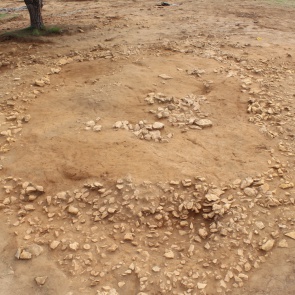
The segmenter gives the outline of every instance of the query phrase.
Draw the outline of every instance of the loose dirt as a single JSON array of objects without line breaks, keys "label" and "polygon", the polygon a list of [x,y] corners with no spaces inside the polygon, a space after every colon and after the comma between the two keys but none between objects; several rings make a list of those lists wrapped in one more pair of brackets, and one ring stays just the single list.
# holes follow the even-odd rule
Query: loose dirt
[{"label": "loose dirt", "polygon": [[[44,23],[63,28],[63,34],[23,40],[11,39],[0,43],[0,178],[1,182],[0,205],[0,295],[23,294],[63,295],[92,294],[148,295],[157,294],[295,294],[294,268],[295,228],[294,165],[295,147],[294,143],[295,55],[294,21],[295,7],[293,1],[198,1],[174,2],[168,7],[156,1],[67,1],[47,0],[43,9]],[[27,27],[29,19],[22,2],[3,0],[0,7],[1,32]]]}]

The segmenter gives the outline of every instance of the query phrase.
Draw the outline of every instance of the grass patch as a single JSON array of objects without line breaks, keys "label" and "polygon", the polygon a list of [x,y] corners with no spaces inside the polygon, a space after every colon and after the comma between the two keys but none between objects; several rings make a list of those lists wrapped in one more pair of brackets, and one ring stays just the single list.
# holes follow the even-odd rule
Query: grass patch
[{"label": "grass patch", "polygon": [[21,41],[32,41],[32,39],[36,40],[39,37],[54,35],[60,35],[64,32],[63,31],[60,27],[54,26],[50,27],[45,27],[39,30],[31,27],[25,28],[24,29],[7,32],[4,33],[0,35],[0,41],[12,40]]}]

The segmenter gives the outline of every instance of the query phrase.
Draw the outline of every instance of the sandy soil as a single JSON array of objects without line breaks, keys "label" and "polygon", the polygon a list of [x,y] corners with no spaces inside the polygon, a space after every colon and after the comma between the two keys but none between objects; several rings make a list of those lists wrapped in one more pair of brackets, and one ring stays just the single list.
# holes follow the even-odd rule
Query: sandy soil
[{"label": "sandy soil", "polygon": [[[175,2],[170,6],[157,6],[158,1],[69,1],[47,0],[43,10],[45,23],[63,28],[63,34],[24,40],[11,39],[0,43],[0,184],[0,295],[23,294],[63,295],[92,294],[104,295],[201,294],[286,295],[295,293],[295,216],[294,161],[295,37],[295,7],[293,1],[212,0]],[[3,0],[0,5],[1,32],[27,27],[29,20],[27,11],[20,9],[24,2]]]}]

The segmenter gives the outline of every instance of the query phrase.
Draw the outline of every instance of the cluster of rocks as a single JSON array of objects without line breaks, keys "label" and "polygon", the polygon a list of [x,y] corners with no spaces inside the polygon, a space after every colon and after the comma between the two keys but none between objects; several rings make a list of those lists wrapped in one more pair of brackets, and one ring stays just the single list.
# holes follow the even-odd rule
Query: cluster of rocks
[{"label": "cluster of rocks", "polygon": [[102,129],[102,125],[98,124],[98,123],[101,119],[102,118],[98,117],[94,120],[91,120],[84,123],[85,127],[86,125],[85,130],[87,131],[91,131],[91,130],[95,132],[100,132]]},{"label": "cluster of rocks", "polygon": [[149,93],[145,99],[146,102],[151,105],[156,104],[164,106],[159,107],[155,110],[150,110],[151,113],[155,115],[159,119],[166,119],[172,126],[176,126],[181,128],[198,129],[200,130],[205,128],[212,127],[213,124],[211,120],[207,119],[208,115],[201,112],[201,105],[207,101],[206,96],[201,96],[189,95],[183,98],[178,99],[172,96],[167,96],[161,93]]},{"label": "cluster of rocks", "polygon": [[[116,287],[123,290],[130,274],[136,275],[140,283],[140,292],[149,294],[151,285],[157,285],[158,290],[175,294],[182,288],[186,290],[206,290],[208,285],[216,284],[216,293],[225,293],[234,287],[241,287],[247,279],[251,270],[259,267],[266,259],[267,253],[276,247],[288,247],[288,239],[295,239],[294,223],[295,219],[280,219],[278,228],[274,226],[276,222],[270,210],[282,210],[286,204],[294,204],[290,191],[295,186],[286,180],[271,189],[272,179],[285,177],[287,166],[280,163],[270,164],[271,169],[263,175],[236,180],[219,188],[200,177],[154,184],[147,181],[136,186],[130,178],[118,179],[115,183],[106,185],[100,181],[85,183],[83,188],[72,191],[64,191],[51,195],[45,195],[43,187],[11,177],[2,179],[4,198],[0,207],[4,213],[10,216],[10,224],[16,228],[21,245],[15,255],[18,260],[30,260],[46,251],[53,252],[61,267],[73,275],[86,277],[90,286],[104,285],[97,294],[113,294]],[[266,201],[270,193],[279,201],[274,208],[266,205]],[[116,273],[117,286],[107,287],[109,278]],[[47,278],[42,277],[35,280],[38,285],[45,284]],[[134,255],[124,255],[133,248]],[[228,249],[234,253],[230,258],[227,254]],[[285,192],[284,197],[279,195],[279,191]],[[194,270],[197,263],[198,271]]]},{"label": "cluster of rocks", "polygon": [[117,121],[113,126],[113,128],[117,130],[119,129],[123,129],[131,131],[136,137],[143,140],[159,142],[163,143],[167,143],[173,136],[172,132],[167,134],[168,135],[163,135],[162,132],[165,126],[163,123],[159,122],[149,123],[145,120],[141,120],[136,124],[132,124],[128,122],[130,121]]}]

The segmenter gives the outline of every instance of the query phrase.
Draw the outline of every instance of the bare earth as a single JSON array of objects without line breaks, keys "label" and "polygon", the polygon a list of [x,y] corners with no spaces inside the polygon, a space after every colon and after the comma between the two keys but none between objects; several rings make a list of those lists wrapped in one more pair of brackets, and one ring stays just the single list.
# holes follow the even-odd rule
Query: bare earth
[{"label": "bare earth", "polygon": [[[209,294],[258,295],[295,294],[295,160],[295,126],[294,111],[295,89],[295,1],[256,0],[209,0],[173,2],[171,6],[157,6],[158,1],[76,1],[46,0],[43,12],[45,23],[63,28],[63,34],[30,39],[26,41],[13,39],[0,42],[0,184],[0,295],[67,295],[90,294],[104,295]],[[2,0],[0,6],[1,32],[28,27],[29,17],[25,10],[14,10],[25,5],[22,1]]]}]

